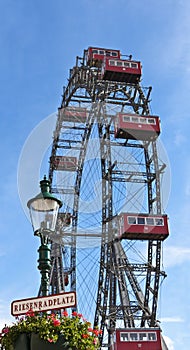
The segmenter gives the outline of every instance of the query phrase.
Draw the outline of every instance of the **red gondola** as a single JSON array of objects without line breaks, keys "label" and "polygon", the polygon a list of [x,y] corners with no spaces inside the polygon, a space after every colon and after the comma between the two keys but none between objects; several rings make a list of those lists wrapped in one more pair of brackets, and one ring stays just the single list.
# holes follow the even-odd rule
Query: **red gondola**
[{"label": "red gondola", "polygon": [[120,57],[120,50],[116,50],[108,49],[103,48],[89,47],[87,51],[87,65],[95,67],[101,67],[104,57],[109,57],[119,59]]},{"label": "red gondola", "polygon": [[76,157],[64,156],[54,156],[50,158],[54,169],[55,170],[75,171],[77,168],[77,159]]},{"label": "red gondola", "polygon": [[78,107],[70,106],[72,107],[60,108],[58,109],[59,117],[60,119],[61,117],[61,121],[66,121],[78,123],[86,123],[87,117],[87,110],[86,108]]},{"label": "red gondola", "polygon": [[140,240],[163,240],[167,238],[169,234],[168,223],[168,219],[167,215],[155,215],[149,214],[121,213],[118,218],[119,230],[119,239]]},{"label": "red gondola", "polygon": [[105,58],[102,67],[102,74],[101,76],[103,80],[115,81],[129,83],[135,84],[139,81],[142,73],[141,64],[139,61],[126,60],[116,59]]},{"label": "red gondola", "polygon": [[160,132],[160,120],[158,116],[153,116],[149,115],[141,116],[134,114],[118,113],[116,118],[115,125],[115,138],[129,139],[146,140],[154,140],[159,136]]},{"label": "red gondola", "polygon": [[116,337],[114,344],[114,350],[135,350],[139,349],[144,350],[162,350],[161,332],[159,328],[140,328],[138,329],[132,328],[128,329],[116,329]]}]

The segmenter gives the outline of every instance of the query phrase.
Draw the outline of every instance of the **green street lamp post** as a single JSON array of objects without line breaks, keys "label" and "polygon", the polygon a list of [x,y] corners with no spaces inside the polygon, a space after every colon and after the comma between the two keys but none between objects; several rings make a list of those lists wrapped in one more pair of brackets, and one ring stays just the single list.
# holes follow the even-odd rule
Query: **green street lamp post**
[{"label": "green street lamp post", "polygon": [[40,183],[41,192],[35,197],[29,200],[27,204],[28,208],[29,208],[31,221],[35,235],[40,236],[41,244],[38,250],[39,254],[38,264],[38,268],[41,274],[41,290],[42,296],[47,296],[49,292],[49,275],[51,267],[50,249],[49,244],[51,240],[51,236],[55,231],[55,227],[59,208],[62,206],[62,202],[50,193],[50,183],[44,175],[44,179]]}]

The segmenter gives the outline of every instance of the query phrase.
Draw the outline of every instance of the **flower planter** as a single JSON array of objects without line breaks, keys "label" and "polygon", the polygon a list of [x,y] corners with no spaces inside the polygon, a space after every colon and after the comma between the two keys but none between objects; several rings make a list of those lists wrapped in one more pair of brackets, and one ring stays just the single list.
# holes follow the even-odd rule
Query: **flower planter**
[{"label": "flower planter", "polygon": [[[65,344],[64,337],[62,336],[59,337],[56,343],[51,343],[40,338],[38,334],[32,333],[31,335],[30,346],[30,350],[67,350],[69,347]],[[19,348],[18,350],[20,350]]]},{"label": "flower planter", "polygon": [[20,334],[15,344],[14,349],[15,350],[30,350],[30,341],[29,336],[25,333],[21,334]]},{"label": "flower planter", "polygon": [[[16,323],[11,326],[6,325],[2,330],[0,340],[0,349],[9,350],[76,350],[81,349],[98,350],[99,346],[98,335],[102,333],[97,329],[92,329],[90,322],[84,319],[82,314],[78,314],[75,310],[70,317],[66,311],[63,311],[62,315],[51,313],[35,313],[30,309],[25,316],[20,319],[18,318]],[[46,339],[58,339],[56,343],[50,342]]]}]

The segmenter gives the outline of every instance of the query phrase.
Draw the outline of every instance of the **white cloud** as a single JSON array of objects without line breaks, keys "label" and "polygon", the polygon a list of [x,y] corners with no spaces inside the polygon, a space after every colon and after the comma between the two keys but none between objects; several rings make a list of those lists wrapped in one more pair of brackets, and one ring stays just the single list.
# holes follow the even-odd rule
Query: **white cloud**
[{"label": "white cloud", "polygon": [[179,265],[187,261],[190,261],[190,248],[170,246],[171,247],[165,247],[164,252],[164,264],[166,267],[170,267],[174,266]]},{"label": "white cloud", "polygon": [[168,350],[175,350],[174,346],[174,342],[167,336],[163,336],[164,340],[165,341],[168,348]]},{"label": "white cloud", "polygon": [[160,319],[160,322],[164,323],[162,322],[179,323],[180,322],[181,323],[185,321],[181,318],[177,316],[175,317],[164,317]]}]

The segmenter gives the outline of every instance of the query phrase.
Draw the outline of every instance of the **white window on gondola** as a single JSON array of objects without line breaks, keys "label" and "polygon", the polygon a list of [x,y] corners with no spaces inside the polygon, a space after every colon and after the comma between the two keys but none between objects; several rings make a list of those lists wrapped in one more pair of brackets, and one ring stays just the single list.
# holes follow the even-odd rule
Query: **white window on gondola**
[{"label": "white window on gondola", "polygon": [[137,219],[137,223],[140,225],[144,225],[145,223],[145,218],[139,217]]},{"label": "white window on gondola", "polygon": [[99,54],[101,55],[105,55],[105,51],[103,50],[99,50]]},{"label": "white window on gondola", "polygon": [[115,66],[115,62],[117,61],[111,60],[109,61],[109,65],[114,66]]},{"label": "white window on gondola", "polygon": [[148,118],[148,123],[150,124],[154,124],[155,126],[156,122],[154,118]]},{"label": "white window on gondola", "polygon": [[151,218],[147,217],[146,220],[146,224],[149,225],[154,226],[154,218]]},{"label": "white window on gondola", "polygon": [[137,341],[138,339],[138,333],[130,333],[130,341]]},{"label": "white window on gondola", "polygon": [[137,63],[131,63],[131,68],[136,68],[137,70],[138,66]]},{"label": "white window on gondola", "polygon": [[130,122],[130,116],[123,116],[123,121],[126,122]]},{"label": "white window on gondola", "polygon": [[117,57],[118,55],[118,53],[116,52],[112,52],[112,56]]},{"label": "white window on gondola", "polygon": [[139,340],[142,341],[147,341],[147,333],[141,332],[143,333],[139,333]]},{"label": "white window on gondola", "polygon": [[122,66],[122,61],[117,61],[116,64],[118,66]]},{"label": "white window on gondola", "polygon": [[94,54],[98,54],[98,50],[93,49],[92,52]]},{"label": "white window on gondola", "polygon": [[138,117],[132,117],[132,122],[136,123],[140,122],[139,121]]},{"label": "white window on gondola", "polygon": [[139,118],[140,123],[145,124],[147,123],[147,118]]},{"label": "white window on gondola", "polygon": [[129,340],[128,335],[128,333],[124,332],[126,333],[123,332],[121,333],[120,334],[120,341],[128,341]]},{"label": "white window on gondola", "polygon": [[131,224],[136,224],[136,217],[128,217],[128,224],[133,225]]},{"label": "white window on gondola", "polygon": [[155,218],[155,222],[156,226],[163,226],[163,219],[161,218]]},{"label": "white window on gondola", "polygon": [[148,340],[151,341],[156,341],[157,340],[156,333],[154,332],[150,332],[152,333],[148,333]]},{"label": "white window on gondola", "polygon": [[130,67],[130,63],[128,62],[124,62],[124,66],[129,68]]}]

